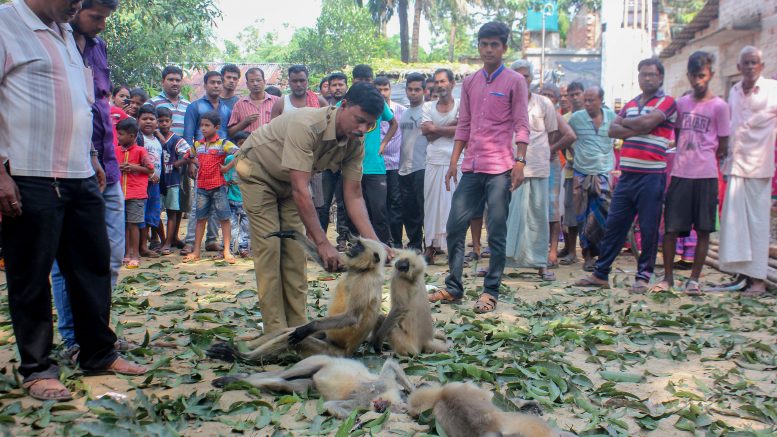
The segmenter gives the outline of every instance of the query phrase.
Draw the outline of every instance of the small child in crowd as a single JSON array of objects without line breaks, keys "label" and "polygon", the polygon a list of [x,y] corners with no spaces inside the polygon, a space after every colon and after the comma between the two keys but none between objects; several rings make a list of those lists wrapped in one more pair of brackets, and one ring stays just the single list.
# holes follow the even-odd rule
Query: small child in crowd
[{"label": "small child in crowd", "polygon": [[135,143],[139,128],[137,122],[132,117],[118,122],[117,127],[117,136],[118,144],[114,150],[120,167],[121,175],[121,184],[125,200],[126,228],[126,245],[124,262],[128,268],[139,268],[139,236],[140,232],[139,225],[144,222],[145,200],[148,196],[147,190],[149,179],[149,175],[153,173],[153,165],[146,150]]},{"label": "small child in crowd", "polygon": [[[249,258],[249,225],[247,215],[244,210],[240,189],[238,185],[239,177],[234,169],[235,164],[234,155],[230,155],[226,157],[224,169],[226,182],[228,187],[228,200],[231,212],[231,228],[232,232],[231,239],[237,247],[237,252],[241,258]],[[233,139],[240,148],[250,134],[244,130],[235,134]]]},{"label": "small child in crowd", "polygon": [[129,91],[129,98],[130,100],[126,107],[123,108],[128,115],[137,119],[139,116],[138,112],[141,107],[145,104],[148,99],[148,95],[144,89],[140,88],[134,88]]},{"label": "small child in crowd", "polygon": [[181,203],[181,167],[189,161],[185,156],[191,147],[184,139],[171,131],[173,113],[168,107],[158,107],[157,112],[157,120],[162,143],[162,164],[163,168],[162,177],[162,185],[164,193],[164,205],[167,216],[167,237],[161,249],[161,255],[171,255],[173,246],[181,248],[185,245],[178,237],[179,229],[182,216]]},{"label": "small child in crowd", "polygon": [[200,259],[202,239],[209,216],[213,210],[221,225],[224,243],[223,259],[232,265],[237,261],[230,252],[231,240],[231,213],[227,197],[227,186],[224,176],[224,165],[227,155],[235,153],[240,149],[226,139],[220,139],[218,133],[222,119],[217,111],[212,111],[201,116],[200,127],[203,137],[202,141],[196,141],[193,150],[187,153],[187,158],[195,152],[199,170],[197,177],[196,232],[193,252],[184,258],[184,262],[192,262]]},{"label": "small child in crowd", "polygon": [[138,110],[138,122],[140,133],[137,140],[137,144],[145,148],[154,167],[154,171],[149,178],[148,193],[145,210],[145,226],[141,226],[139,254],[144,257],[156,258],[160,255],[148,248],[149,231],[159,238],[159,247],[165,240],[164,230],[161,224],[161,202],[160,181],[162,169],[162,145],[155,135],[157,127],[157,116],[154,105],[142,105]]}]

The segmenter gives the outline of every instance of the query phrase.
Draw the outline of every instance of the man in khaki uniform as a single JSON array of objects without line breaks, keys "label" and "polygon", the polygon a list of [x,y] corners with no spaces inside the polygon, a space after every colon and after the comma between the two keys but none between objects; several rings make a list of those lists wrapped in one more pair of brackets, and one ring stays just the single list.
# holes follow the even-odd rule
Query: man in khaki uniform
[{"label": "man in khaki uniform", "polygon": [[264,238],[266,234],[282,230],[296,230],[307,235],[316,244],[319,254],[329,270],[334,272],[339,266],[337,250],[327,239],[318,219],[309,188],[311,174],[325,170],[341,171],[344,178],[343,184],[345,205],[351,221],[363,237],[378,240],[370,222],[361,190],[362,162],[364,155],[363,136],[373,125],[384,107],[383,98],[372,84],[360,84],[352,87],[345,96],[340,107],[314,108],[301,108],[291,113],[282,115],[253,132],[243,145],[237,158],[236,171],[240,178],[240,188],[251,228],[251,238],[258,292],[265,334],[306,323],[306,254],[297,242],[275,238]]}]

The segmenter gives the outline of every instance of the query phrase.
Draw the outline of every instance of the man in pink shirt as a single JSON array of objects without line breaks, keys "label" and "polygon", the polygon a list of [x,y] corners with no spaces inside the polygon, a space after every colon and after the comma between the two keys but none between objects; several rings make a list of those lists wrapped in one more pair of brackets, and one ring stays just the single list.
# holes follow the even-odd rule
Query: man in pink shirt
[{"label": "man in pink shirt", "polygon": [[[491,256],[488,271],[484,280],[484,292],[476,302],[475,311],[481,314],[495,310],[505,262],[507,219],[511,193],[523,182],[526,150],[529,137],[527,104],[528,100],[528,89],[525,79],[514,71],[504,67],[503,60],[510,32],[508,26],[498,22],[491,22],[482,26],[478,33],[478,50],[485,67],[463,81],[457,130],[454,138],[455,142],[448,172],[445,178],[448,190],[451,179],[458,184],[454,193],[447,225],[447,242],[449,250],[449,274],[445,282],[447,288],[429,295],[430,302],[459,303],[464,293],[462,279],[465,235],[471,219],[480,213],[486,205],[489,212],[486,225]],[[457,180],[459,157],[463,151],[464,157],[461,167],[461,181]]]},{"label": "man in pink shirt", "polygon": [[699,279],[708,251],[710,233],[716,230],[718,187],[718,160],[726,156],[730,124],[730,111],[725,101],[713,94],[708,85],[713,77],[714,56],[708,52],[696,51],[688,59],[687,75],[694,92],[678,99],[676,104],[678,116],[676,127],[677,148],[671,175],[671,181],[666,195],[664,215],[665,231],[663,250],[665,273],[664,279],[651,288],[653,292],[671,290],[674,286],[673,268],[677,237],[688,237],[692,229],[696,231],[698,238],[691,274],[681,289],[689,295],[701,295]]}]

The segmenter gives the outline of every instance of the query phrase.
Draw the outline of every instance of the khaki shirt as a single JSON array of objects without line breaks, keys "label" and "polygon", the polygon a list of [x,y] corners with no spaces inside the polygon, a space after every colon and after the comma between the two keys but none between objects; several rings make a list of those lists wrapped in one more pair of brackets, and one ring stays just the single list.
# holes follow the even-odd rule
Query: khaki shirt
[{"label": "khaki shirt", "polygon": [[364,156],[363,140],[358,139],[337,141],[336,136],[336,121],[337,108],[327,107],[325,108],[301,108],[296,111],[282,115],[254,131],[241,147],[241,154],[248,160],[259,165],[271,178],[284,182],[290,182],[289,170],[295,170],[316,173],[324,170],[341,171],[345,178],[355,181],[360,181],[362,176],[362,163]]}]

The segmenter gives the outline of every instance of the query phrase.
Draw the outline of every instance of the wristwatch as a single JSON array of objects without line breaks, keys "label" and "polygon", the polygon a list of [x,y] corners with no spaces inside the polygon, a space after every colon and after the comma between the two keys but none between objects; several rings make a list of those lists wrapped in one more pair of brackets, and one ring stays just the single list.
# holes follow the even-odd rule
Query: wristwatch
[{"label": "wristwatch", "polygon": [[525,156],[518,156],[516,157],[515,158],[515,162],[518,162],[523,164],[526,165],[526,161],[524,157]]}]

